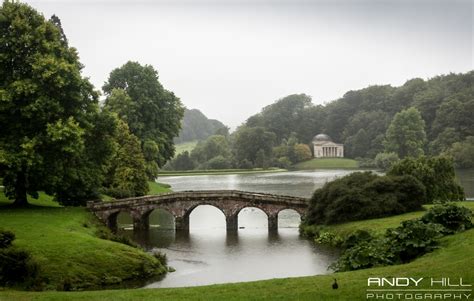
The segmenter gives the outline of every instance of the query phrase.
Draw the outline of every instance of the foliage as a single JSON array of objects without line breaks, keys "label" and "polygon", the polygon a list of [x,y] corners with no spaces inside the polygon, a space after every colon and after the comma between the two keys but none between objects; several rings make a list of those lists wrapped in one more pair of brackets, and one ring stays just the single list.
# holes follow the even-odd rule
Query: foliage
[{"label": "foliage", "polygon": [[23,250],[13,247],[12,243],[15,238],[14,233],[0,229],[0,285],[3,286],[7,285],[9,286],[20,283],[30,282],[37,276],[38,270],[38,266],[32,259],[29,253]]},{"label": "foliage", "polygon": [[[146,161],[157,164],[147,164],[148,177],[152,179],[156,177],[157,167],[162,166],[174,156],[174,137],[178,136],[181,125],[184,109],[179,99],[171,92],[165,89],[158,80],[158,73],[151,65],[142,66],[137,62],[129,62],[120,67],[112,70],[107,81],[104,85],[103,89],[107,97],[105,101],[105,107],[115,112],[126,121],[132,133],[139,138],[142,144]],[[117,88],[123,91],[117,92]],[[148,150],[152,150],[151,154]]]},{"label": "foliage", "polygon": [[228,159],[227,159],[221,155],[219,155],[215,157],[206,162],[205,165],[206,169],[226,169],[231,168],[231,165]]},{"label": "foliage", "polygon": [[457,168],[474,168],[474,136],[468,136],[464,141],[458,142],[453,143],[450,149],[447,150],[446,153],[453,158],[454,164]]},{"label": "foliage", "polygon": [[439,201],[461,201],[465,199],[463,188],[456,182],[454,169],[452,160],[444,156],[434,157],[424,157],[424,156],[417,159],[413,158],[406,158],[394,164],[387,174],[399,176],[402,175],[410,175],[416,178],[425,186],[427,195],[426,201],[430,203],[436,200]]},{"label": "foliage", "polygon": [[263,157],[270,158],[272,157],[272,151],[275,141],[275,134],[271,132],[265,131],[265,129],[261,127],[255,127],[251,128],[247,127],[240,127],[233,135],[233,153],[236,160],[240,163],[240,167],[245,169],[243,162],[249,162],[252,167],[263,167],[264,160],[262,160],[262,154],[260,155],[259,162],[257,162],[257,154],[259,151],[263,152]]},{"label": "foliage", "polygon": [[[0,169],[4,178],[5,192],[9,198],[15,199],[17,205],[25,205],[27,201],[27,194],[37,197],[40,190],[56,195],[59,202],[76,204],[84,199],[96,196],[101,183],[102,169],[109,154],[105,150],[102,145],[97,145],[97,134],[101,138],[109,134],[94,131],[94,123],[98,116],[98,96],[89,81],[81,76],[82,67],[75,49],[68,46],[58,20],[46,21],[44,17],[29,6],[18,2],[4,1],[0,9],[1,18],[0,27],[0,95],[0,127],[2,131],[0,138]],[[63,189],[64,186],[81,188],[81,190]]]},{"label": "foliage", "polygon": [[0,229],[0,249],[2,249],[7,248],[11,246],[13,241],[15,238],[15,236],[13,232]]},{"label": "foliage", "polygon": [[433,223],[442,225],[444,228],[442,232],[448,234],[459,232],[469,229],[473,227],[472,219],[473,215],[471,210],[465,207],[461,206],[457,206],[454,204],[451,203],[447,204],[436,205],[428,210],[420,219],[425,223]]},{"label": "foliage", "polygon": [[382,170],[389,170],[395,163],[399,161],[399,158],[397,154],[393,152],[389,153],[380,153],[376,155],[375,159],[375,163],[376,167]]},{"label": "foliage", "polygon": [[411,176],[402,176],[398,177],[388,176],[378,176],[370,172],[357,172],[327,183],[321,188],[315,191],[311,199],[306,218],[306,223],[311,224],[329,224],[393,215],[421,209],[421,204],[425,201],[425,190],[422,184]]},{"label": "foliage", "polygon": [[177,155],[176,158],[171,161],[172,163],[172,169],[177,170],[191,170],[195,168],[195,164],[193,160],[192,160],[188,151],[186,151],[182,153]]},{"label": "foliage", "polygon": [[370,268],[380,266],[391,265],[394,261],[394,255],[390,250],[385,238],[376,238],[369,240],[363,240],[343,252],[336,263],[334,263],[331,267],[339,272]]},{"label": "foliage", "polygon": [[424,223],[423,221],[415,219],[402,222],[402,226],[392,229],[388,229],[385,236],[388,240],[388,244],[390,245],[390,252],[395,255],[396,262],[406,263],[426,253],[431,251],[436,247],[438,243],[437,239],[442,236],[441,232],[442,228],[440,225],[431,223]]},{"label": "foliage", "polygon": [[[451,234],[464,231],[472,227],[472,212],[467,208],[451,204],[435,205],[420,218],[402,221],[400,226],[393,228],[388,228],[382,238],[372,236],[367,232],[361,232],[358,230],[352,234],[352,238],[347,237],[342,245],[346,248],[339,259],[334,266],[339,271],[353,270],[370,267],[378,265],[390,265],[400,263],[406,263],[420,256],[437,248],[439,239],[445,234]],[[370,265],[372,261],[375,265]],[[331,235],[338,235],[334,233]]]},{"label": "foliage", "polygon": [[207,162],[215,157],[220,156],[226,158],[230,158],[231,152],[228,139],[224,136],[220,135],[212,135],[204,141],[200,141],[196,146],[191,153],[192,160],[199,164]]},{"label": "foliage", "polygon": [[[316,129],[321,122],[321,120],[317,120],[318,113],[309,111],[310,114],[305,114],[308,110],[312,110],[311,98],[307,95],[303,94],[293,94],[276,101],[274,104],[264,107],[260,113],[249,118],[245,124],[249,127],[263,127],[265,131],[275,133],[275,140],[279,141],[290,138],[291,134],[294,132],[305,133],[306,135],[298,137],[301,141],[310,142],[311,139],[315,132],[320,132],[320,130]],[[301,123],[305,120],[305,124]],[[313,121],[315,117],[316,122]]]},{"label": "foliage", "polygon": [[[261,112],[249,118],[244,126],[253,127],[261,127],[276,134],[276,145],[280,144],[294,132],[299,140],[304,143],[310,143],[313,136],[319,133],[326,133],[338,142],[344,143],[346,156],[353,158],[374,158],[377,154],[385,151],[384,140],[389,127],[396,114],[416,108],[420,115],[416,114],[407,119],[410,126],[400,131],[395,131],[395,123],[389,136],[388,151],[395,151],[402,159],[405,155],[397,152],[403,147],[414,155],[420,154],[424,144],[422,131],[409,131],[409,127],[421,128],[420,114],[425,124],[424,128],[431,155],[438,155],[450,148],[453,143],[463,141],[469,136],[474,136],[474,119],[471,117],[474,103],[474,70],[463,74],[451,74],[434,77],[428,80],[417,78],[409,80],[401,87],[381,86],[373,86],[345,93],[342,97],[323,106],[315,106],[308,95],[289,95],[264,108]],[[417,141],[411,139],[417,136],[422,137]]]},{"label": "foliage", "polygon": [[363,242],[367,242],[373,239],[374,237],[371,233],[366,230],[356,229],[358,230],[356,230],[352,232],[342,241],[341,246],[343,249],[347,249],[351,248],[359,243]]},{"label": "foliage", "polygon": [[400,158],[404,158],[408,156],[417,157],[424,154],[424,147],[426,142],[425,123],[419,111],[415,107],[411,107],[396,114],[386,132],[386,139],[384,143],[387,152],[395,152]]},{"label": "foliage", "polygon": [[145,195],[148,191],[148,185],[145,167],[145,161],[138,138],[131,134],[126,123],[117,117],[117,130],[114,137],[115,147],[114,155],[111,160],[107,179],[104,185],[106,194],[116,198],[121,198]]},{"label": "foliage", "polygon": [[208,119],[202,112],[196,109],[185,109],[184,114],[181,125],[181,129],[178,137],[174,139],[176,143],[180,143],[192,141],[197,140],[204,140],[211,136],[215,134],[222,135],[228,134],[228,128],[224,124],[217,120],[212,119]]},{"label": "foliage", "polygon": [[392,265],[398,263],[406,263],[434,249],[438,243],[437,239],[441,237],[441,225],[430,223],[424,223],[420,219],[402,221],[401,227],[387,229],[386,234],[381,237],[373,237],[367,232],[354,233],[353,235],[346,239],[344,243],[347,248],[343,252],[338,260],[333,266],[337,271],[348,271],[369,268],[379,266]]},{"label": "foliage", "polygon": [[343,239],[339,236],[331,232],[322,231],[319,235],[315,240],[316,243],[327,245],[335,247],[340,246],[343,241]]}]

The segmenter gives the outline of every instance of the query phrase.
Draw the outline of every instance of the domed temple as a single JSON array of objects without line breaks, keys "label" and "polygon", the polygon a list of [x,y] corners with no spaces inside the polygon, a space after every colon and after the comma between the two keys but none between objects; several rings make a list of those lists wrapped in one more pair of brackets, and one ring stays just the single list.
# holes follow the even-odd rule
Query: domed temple
[{"label": "domed temple", "polygon": [[338,157],[344,157],[344,148],[343,144],[334,143],[328,135],[324,134],[319,134],[314,137],[312,142],[313,144],[314,158]]}]

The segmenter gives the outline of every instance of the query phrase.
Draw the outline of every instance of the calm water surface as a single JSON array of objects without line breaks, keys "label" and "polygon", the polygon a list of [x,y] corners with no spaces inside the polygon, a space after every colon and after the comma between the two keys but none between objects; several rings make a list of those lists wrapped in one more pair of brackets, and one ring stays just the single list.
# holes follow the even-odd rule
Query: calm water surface
[{"label": "calm water surface", "polygon": [[[161,210],[155,210],[150,217],[151,229],[147,232],[133,234],[129,227],[131,223],[130,218],[122,213],[119,217],[119,221],[127,233],[148,250],[156,249],[167,254],[169,265],[175,268],[176,272],[168,273],[164,279],[147,285],[151,288],[189,286],[303,276],[330,273],[328,267],[337,257],[337,250],[316,246],[309,241],[299,237],[298,228],[300,217],[296,212],[289,210],[282,211],[279,216],[279,229],[277,233],[269,233],[267,229],[267,218],[265,213],[256,208],[245,208],[239,215],[239,229],[237,233],[227,233],[225,226],[225,217],[220,210],[212,206],[204,205],[196,208],[190,215],[190,233],[174,232],[174,220],[170,214]],[[327,170],[323,171],[305,171],[258,174],[163,177],[158,178],[160,182],[170,184],[174,191],[190,190],[229,189],[280,194],[304,197],[310,197],[315,189],[321,187],[327,182],[353,172],[345,170]],[[468,197],[474,197],[474,170],[456,172],[465,190]]]}]

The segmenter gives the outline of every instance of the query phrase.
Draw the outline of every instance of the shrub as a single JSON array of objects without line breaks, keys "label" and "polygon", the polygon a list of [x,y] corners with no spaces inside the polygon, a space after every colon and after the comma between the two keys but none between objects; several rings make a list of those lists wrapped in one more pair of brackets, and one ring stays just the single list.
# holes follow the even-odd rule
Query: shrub
[{"label": "shrub", "polygon": [[460,206],[456,206],[455,204],[445,204],[441,205],[437,205],[431,208],[430,208],[428,212],[424,214],[421,220],[426,223],[435,223],[444,226],[443,233],[450,234],[463,231],[469,229],[473,227],[472,220],[473,213],[468,208]]},{"label": "shrub", "polygon": [[410,175],[419,180],[425,187],[427,195],[426,203],[432,203],[436,200],[445,202],[446,201],[461,201],[465,200],[463,188],[456,182],[454,168],[452,160],[446,157],[422,157],[418,158],[406,158],[393,165],[387,174],[392,176]]},{"label": "shrub", "polygon": [[2,230],[0,230],[0,249],[6,248],[11,246],[12,243],[15,238],[15,236],[13,232]]},{"label": "shrub", "polygon": [[227,169],[232,167],[230,161],[222,156],[220,155],[213,158],[206,162],[205,167],[206,165],[207,169]]},{"label": "shrub", "polygon": [[368,242],[375,238],[367,231],[358,229],[347,236],[341,244],[342,248],[347,249],[351,248],[358,244],[362,242]]},{"label": "shrub", "polygon": [[375,159],[375,163],[376,167],[383,170],[387,170],[391,168],[395,163],[399,161],[399,158],[397,154],[393,152],[389,153],[380,153],[376,155]]},{"label": "shrub", "polygon": [[383,238],[377,238],[379,239],[364,240],[359,242],[352,247],[344,251],[336,263],[330,266],[337,271],[346,271],[362,269],[393,264],[394,254],[390,252],[389,246]]},{"label": "shrub", "polygon": [[157,259],[164,265],[167,265],[168,259],[166,254],[158,251],[157,250],[153,250],[152,255]]},{"label": "shrub", "polygon": [[343,240],[341,237],[331,232],[321,232],[317,238],[315,240],[316,243],[327,245],[335,247],[339,246],[342,244]]},{"label": "shrub", "polygon": [[370,172],[356,172],[326,184],[321,188],[315,191],[311,200],[305,222],[308,224],[329,224],[380,217],[398,214],[421,209],[421,205],[425,200],[425,191],[423,186],[414,178],[410,176],[393,177],[376,175]]},{"label": "shrub", "polygon": [[12,243],[16,236],[11,231],[0,230],[0,286],[12,285],[20,283],[33,283],[38,273],[38,266],[32,259],[28,252],[12,247]]},{"label": "shrub", "polygon": [[437,239],[441,237],[442,226],[432,223],[425,223],[418,219],[414,220],[403,221],[400,227],[388,229],[385,236],[388,239],[390,247],[390,253],[395,255],[398,261],[404,263],[408,262],[417,257],[433,250],[437,244]]}]

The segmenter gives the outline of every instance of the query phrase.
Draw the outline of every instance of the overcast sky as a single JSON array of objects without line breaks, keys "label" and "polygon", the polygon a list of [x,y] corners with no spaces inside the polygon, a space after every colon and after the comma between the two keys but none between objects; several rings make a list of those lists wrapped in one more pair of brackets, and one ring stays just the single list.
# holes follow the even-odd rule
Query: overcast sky
[{"label": "overcast sky", "polygon": [[85,66],[84,73],[99,90],[112,70],[130,60],[152,65],[158,70],[160,82],[179,97],[186,107],[199,109],[210,118],[218,119],[234,128],[263,107],[289,94],[304,93],[311,95],[315,104],[325,103],[338,98],[348,91],[376,84],[402,85],[407,79],[415,77],[427,78],[451,72],[465,72],[473,69],[473,20],[474,0],[418,1],[385,1],[381,0],[355,1],[276,1],[203,1],[92,1],[76,0],[48,1],[28,0],[30,4],[49,18],[53,14],[58,15],[71,45],[77,48],[82,62]]}]

